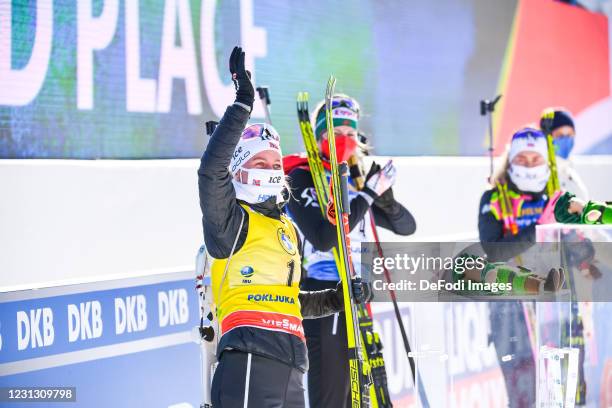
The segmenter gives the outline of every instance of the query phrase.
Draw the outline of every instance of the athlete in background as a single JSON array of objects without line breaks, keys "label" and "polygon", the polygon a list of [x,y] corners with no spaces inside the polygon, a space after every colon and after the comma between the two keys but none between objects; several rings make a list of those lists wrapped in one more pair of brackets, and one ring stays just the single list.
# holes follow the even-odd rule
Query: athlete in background
[{"label": "athlete in background", "polygon": [[[480,242],[490,262],[507,261],[525,251],[535,243],[535,229],[537,224],[549,221],[541,218],[549,202],[545,192],[550,173],[547,160],[548,152],[546,136],[538,129],[526,127],[520,130],[513,135],[505,163],[492,179],[492,188],[484,193],[480,202],[478,223]],[[490,315],[491,339],[494,343],[499,362],[504,378],[510,407],[526,407],[535,405],[536,373],[527,322],[522,302],[509,301],[489,303]],[[526,284],[523,280],[517,277],[514,284]],[[559,276],[553,276],[558,283]],[[551,272],[556,275],[560,272]]]},{"label": "athlete in background", "polygon": [[[491,261],[506,260],[528,249],[535,241],[535,228],[538,223],[555,221],[549,220],[540,220],[549,200],[545,193],[546,185],[550,175],[550,171],[547,160],[548,149],[545,135],[538,129],[526,127],[516,132],[512,138],[505,162],[493,176],[491,182],[492,187],[481,196],[478,224],[480,241]],[[506,253],[510,247],[501,247],[493,243],[516,243],[511,247],[515,253]],[[503,249],[504,253],[499,253]]]},{"label": "athlete in background", "polygon": [[[374,242],[371,221],[400,235],[409,235],[414,233],[416,227],[414,218],[394,197],[392,187],[395,181],[395,169],[390,161],[383,169],[374,163],[363,181],[364,185],[360,188],[356,179],[363,177],[354,171],[356,163],[366,147],[359,141],[358,126],[360,112],[358,102],[346,95],[335,95],[332,101],[334,127],[338,162],[347,161],[352,165],[350,182],[350,205],[349,226],[353,263],[358,274],[360,269],[361,242]],[[339,277],[331,249],[337,245],[336,227],[322,216],[306,157],[295,155],[286,157],[285,166],[291,190],[291,195],[288,206],[290,215],[298,226],[304,238],[304,257],[303,264],[308,276],[301,285],[304,290],[318,290],[336,287]],[[344,313],[340,312],[334,316],[303,322],[309,351],[310,369],[308,375],[309,400],[312,407],[337,407],[350,406],[347,338]],[[326,169],[329,170],[329,154],[324,103],[320,103],[315,110],[314,130]]]},{"label": "athlete in background", "polygon": [[[554,114],[552,122],[551,133],[555,150],[557,169],[560,184],[562,190],[571,192],[583,200],[588,200],[589,196],[587,188],[585,184],[573,166],[570,156],[575,141],[576,133],[574,122],[570,112],[563,108],[546,108],[543,113],[553,110]],[[544,118],[540,118],[540,129],[543,129],[543,124]]]}]

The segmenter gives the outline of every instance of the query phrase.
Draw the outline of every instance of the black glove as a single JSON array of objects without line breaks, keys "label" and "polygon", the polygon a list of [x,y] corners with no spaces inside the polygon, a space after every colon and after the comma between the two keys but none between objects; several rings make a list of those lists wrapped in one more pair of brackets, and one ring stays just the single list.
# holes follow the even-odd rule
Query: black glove
[{"label": "black glove", "polygon": [[255,91],[250,79],[251,77],[250,72],[246,70],[244,62],[245,58],[245,54],[241,47],[235,46],[232,52],[229,61],[229,69],[232,76],[232,80],[236,89],[236,97],[235,102],[245,105],[252,111],[255,98]]},{"label": "black glove", "polygon": [[[368,285],[362,281],[361,277],[356,277],[351,280],[352,291],[353,293],[353,298],[357,304],[366,303],[371,297],[371,291]],[[336,290],[338,298],[343,303],[343,288],[341,280],[337,285]]]},{"label": "black glove", "polygon": [[375,162],[372,162],[371,166],[365,178],[366,182],[367,181],[375,174],[379,171],[381,170],[381,166]]},{"label": "black glove", "polygon": [[393,192],[392,187],[390,187],[382,194],[376,199],[374,201],[373,205],[378,207],[387,212],[393,207],[396,202]]},{"label": "black glove", "polygon": [[367,286],[360,277],[356,277],[352,279],[352,287],[353,297],[356,303],[359,304],[364,303],[367,297],[367,290],[368,292]]},{"label": "black glove", "polygon": [[374,199],[378,198],[378,196],[375,191],[374,191],[368,187],[366,183],[369,180],[377,173],[381,170],[381,166],[374,162],[372,162],[370,169],[367,174],[365,178],[364,186],[362,190],[364,192]]},{"label": "black glove", "polygon": [[[364,191],[375,198],[373,204],[383,210],[388,210],[392,208],[395,202],[392,187],[391,187],[384,191],[381,195],[377,196],[373,191],[366,186],[364,190],[368,189],[370,191]],[[375,174],[381,170],[381,166],[374,162],[373,162],[369,171],[365,178],[366,182]]]}]

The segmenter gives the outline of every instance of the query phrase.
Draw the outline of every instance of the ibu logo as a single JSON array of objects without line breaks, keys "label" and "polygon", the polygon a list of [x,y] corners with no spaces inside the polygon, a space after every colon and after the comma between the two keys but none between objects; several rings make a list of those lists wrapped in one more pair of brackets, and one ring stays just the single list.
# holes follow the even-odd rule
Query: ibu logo
[{"label": "ibu logo", "polygon": [[250,266],[244,266],[240,271],[241,275],[246,278],[250,278],[254,273],[254,269]]},{"label": "ibu logo", "polygon": [[285,251],[290,255],[294,255],[296,252],[296,247],[289,236],[283,229],[284,228],[279,228],[277,232],[278,238],[280,243]]}]

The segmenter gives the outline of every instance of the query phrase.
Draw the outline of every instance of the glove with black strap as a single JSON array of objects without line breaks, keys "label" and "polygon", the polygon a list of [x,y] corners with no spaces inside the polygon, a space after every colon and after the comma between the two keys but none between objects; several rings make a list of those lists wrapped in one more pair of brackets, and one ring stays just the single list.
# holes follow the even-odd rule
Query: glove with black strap
[{"label": "glove with black strap", "polygon": [[251,74],[245,67],[245,53],[241,47],[235,46],[231,54],[229,61],[229,69],[232,76],[232,80],[236,89],[236,98],[234,104],[240,106],[250,112],[252,111],[255,98],[255,91],[251,79]]},{"label": "glove with black strap", "polygon": [[[352,291],[353,293],[353,298],[357,304],[365,303],[368,299],[371,293],[367,283],[363,282],[361,277],[356,277],[351,280]],[[343,291],[341,282],[339,282],[337,287],[338,295],[342,297],[343,295]]]},{"label": "glove with black strap", "polygon": [[388,205],[392,202],[394,202],[393,193],[394,192],[390,191],[396,180],[396,169],[391,160],[389,160],[382,169],[379,164],[373,163],[366,177],[365,185],[361,193],[370,204],[378,202],[377,205],[382,206]]}]

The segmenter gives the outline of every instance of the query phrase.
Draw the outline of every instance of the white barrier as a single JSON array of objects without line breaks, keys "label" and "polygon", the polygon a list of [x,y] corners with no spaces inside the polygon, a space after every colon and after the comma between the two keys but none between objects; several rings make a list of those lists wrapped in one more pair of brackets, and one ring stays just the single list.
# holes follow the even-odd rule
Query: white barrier
[{"label": "white barrier", "polygon": [[[0,185],[3,191],[0,206],[0,291],[9,287],[43,287],[56,282],[97,280],[131,276],[167,268],[186,270],[192,266],[194,253],[202,239],[196,172],[199,160],[183,160],[99,161],[54,160],[0,160]],[[398,183],[394,190],[396,197],[410,209],[417,221],[417,233],[408,240],[463,240],[476,236],[479,199],[485,187],[489,161],[483,157],[394,157],[394,161],[398,167]],[[584,178],[593,197],[610,200],[612,193],[608,177],[612,172],[612,156],[586,156],[575,159],[577,169]],[[398,239],[381,230],[383,240]],[[382,163],[385,158],[375,158]]]}]

